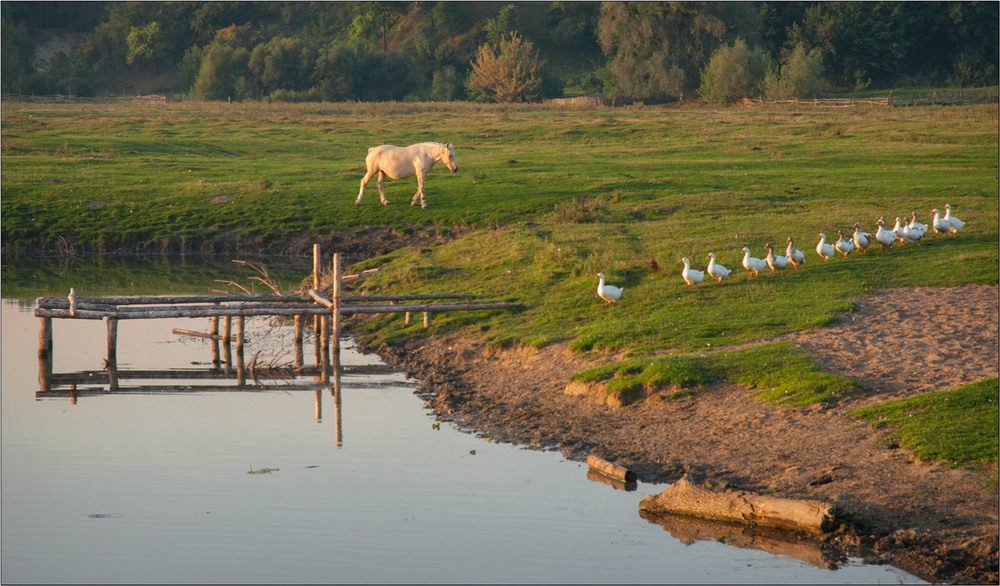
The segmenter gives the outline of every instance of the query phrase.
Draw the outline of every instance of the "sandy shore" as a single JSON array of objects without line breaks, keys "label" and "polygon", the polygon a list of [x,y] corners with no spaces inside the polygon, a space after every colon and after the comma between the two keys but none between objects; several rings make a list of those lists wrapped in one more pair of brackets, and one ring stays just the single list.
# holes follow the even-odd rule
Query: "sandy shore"
[{"label": "sandy shore", "polygon": [[858,380],[866,391],[822,406],[789,409],[771,407],[755,399],[748,389],[733,385],[717,385],[673,401],[652,400],[613,410],[590,397],[565,393],[570,374],[617,358],[609,355],[587,360],[559,345],[494,353],[477,341],[455,336],[434,337],[399,348],[382,347],[378,352],[389,361],[406,366],[423,384],[421,392],[442,419],[457,421],[494,440],[562,451],[567,457],[583,460],[592,452],[638,471],[642,489],[652,494],[665,487],[644,484],[672,482],[688,471],[708,486],[736,488],[791,498],[820,499],[836,503],[847,523],[840,531],[812,539],[873,561],[890,563],[931,582],[998,583],[998,493],[987,474],[917,461],[888,438],[886,430],[874,430],[843,416],[851,409],[882,400],[953,387],[998,375],[998,289],[997,285],[883,290],[856,302],[857,310],[830,328],[775,338],[791,340],[819,360],[827,371]]}]

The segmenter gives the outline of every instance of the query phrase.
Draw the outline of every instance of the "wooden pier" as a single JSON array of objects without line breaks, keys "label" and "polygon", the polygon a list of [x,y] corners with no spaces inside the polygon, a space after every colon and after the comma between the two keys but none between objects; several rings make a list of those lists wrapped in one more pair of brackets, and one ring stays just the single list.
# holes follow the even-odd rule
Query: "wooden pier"
[{"label": "wooden pier", "polygon": [[[40,395],[53,394],[53,387],[88,382],[108,385],[108,392],[118,391],[121,378],[148,378],[147,372],[119,372],[117,363],[118,321],[131,319],[210,318],[209,332],[175,330],[175,334],[199,336],[211,340],[213,368],[202,374],[207,378],[236,378],[238,388],[245,386],[248,375],[257,381],[258,365],[245,363],[245,318],[256,316],[289,316],[294,318],[295,359],[293,371],[296,375],[312,373],[319,384],[329,382],[331,372],[339,372],[339,344],[342,315],[385,313],[403,313],[408,324],[413,313],[423,313],[423,327],[429,327],[433,312],[510,309],[521,303],[490,301],[474,301],[482,296],[467,294],[376,295],[341,295],[340,254],[333,254],[333,281],[329,297],[320,292],[320,249],[314,244],[313,285],[306,295],[216,295],[194,296],[92,297],[78,297],[72,288],[67,298],[38,298],[35,314],[40,320],[38,356]],[[84,319],[105,321],[107,336],[107,354],[103,375],[90,373],[54,374],[52,319]],[[303,355],[304,321],[313,316],[316,366],[307,369]],[[234,369],[232,351],[233,341],[236,349]],[[218,354],[222,343],[223,357]]]}]

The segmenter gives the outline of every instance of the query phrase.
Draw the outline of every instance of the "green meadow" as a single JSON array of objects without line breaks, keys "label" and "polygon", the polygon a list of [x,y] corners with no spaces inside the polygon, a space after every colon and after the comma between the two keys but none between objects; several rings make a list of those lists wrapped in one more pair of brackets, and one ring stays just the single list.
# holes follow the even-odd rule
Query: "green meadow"
[{"label": "green meadow", "polygon": [[[353,269],[383,268],[363,282],[366,290],[390,293],[472,293],[524,303],[522,311],[437,314],[430,329],[389,316],[353,325],[369,347],[460,330],[501,348],[562,343],[585,355],[621,353],[638,364],[621,372],[609,392],[648,382],[682,388],[726,377],[759,389],[762,399],[792,405],[828,400],[856,387],[848,381],[829,380],[796,350],[771,344],[721,358],[706,351],[794,331],[822,328],[853,308],[853,300],[878,288],[998,283],[998,105],[828,108],[765,106],[759,108],[690,106],[565,109],[535,105],[411,104],[38,104],[5,102],[2,109],[2,241],[6,255],[55,243],[97,252],[131,248],[154,242],[208,250],[217,239],[265,248],[320,235],[386,230],[403,236],[428,228],[457,237],[435,247],[408,247],[357,263]],[[408,206],[416,187],[414,179],[386,182],[389,207],[380,205],[373,180],[360,207],[354,205],[368,147],[384,143],[408,144],[430,140],[455,144],[460,173],[436,165],[426,183],[428,210]],[[823,261],[814,250],[821,231],[831,241],[857,221],[871,234],[880,215],[889,222],[915,211],[923,224],[947,204],[967,225],[957,237],[926,236],[923,242]],[[788,236],[807,254],[803,268],[751,278],[741,265],[743,246],[762,259],[768,242],[783,253]],[[720,285],[707,278],[699,287],[686,287],[680,275],[682,256],[704,271],[709,251],[734,272]],[[621,301],[609,308],[596,296],[597,272],[625,290]],[[793,365],[780,377],[758,367],[763,359]],[[680,362],[638,366],[647,357]],[[611,380],[606,372],[580,376]]]}]

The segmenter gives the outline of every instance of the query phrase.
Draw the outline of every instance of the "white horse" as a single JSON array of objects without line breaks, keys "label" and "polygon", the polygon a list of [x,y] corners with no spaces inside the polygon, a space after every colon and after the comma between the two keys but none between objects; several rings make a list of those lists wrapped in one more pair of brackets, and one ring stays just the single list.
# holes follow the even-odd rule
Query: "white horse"
[{"label": "white horse", "polygon": [[453,174],[459,170],[453,145],[431,142],[426,142],[403,147],[386,145],[370,148],[366,160],[367,171],[360,185],[360,193],[354,205],[360,205],[366,185],[370,178],[378,174],[377,185],[382,205],[388,205],[383,188],[385,176],[395,180],[417,175],[418,189],[412,200],[411,205],[415,205],[419,199],[422,209],[427,207],[424,197],[424,183],[427,172],[439,161],[444,163]]}]

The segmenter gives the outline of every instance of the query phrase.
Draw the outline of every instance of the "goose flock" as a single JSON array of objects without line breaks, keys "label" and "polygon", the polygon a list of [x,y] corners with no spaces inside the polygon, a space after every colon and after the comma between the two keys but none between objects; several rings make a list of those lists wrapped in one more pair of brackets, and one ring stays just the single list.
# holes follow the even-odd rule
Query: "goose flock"
[{"label": "goose flock", "polygon": [[[884,215],[876,221],[876,234],[872,234],[862,231],[860,221],[852,225],[853,235],[846,236],[842,230],[836,230],[837,240],[831,244],[826,241],[826,235],[820,232],[816,252],[826,263],[839,252],[845,259],[856,250],[866,254],[868,247],[878,242],[884,252],[896,244],[918,244],[931,229],[935,238],[939,234],[950,234],[954,236],[964,227],[965,222],[951,215],[951,205],[946,203],[944,216],[936,208],[931,211],[933,218],[930,225],[918,222],[916,212],[912,212],[905,223],[898,216],[892,229],[887,229]],[[795,248],[794,238],[788,236],[784,255],[776,254],[771,243],[764,245],[767,253],[763,259],[753,257],[749,248],[743,247],[742,266],[754,277],[767,268],[773,274],[776,270],[781,271],[791,265],[796,271],[807,259],[803,251]],[[704,280],[706,274],[721,284],[733,271],[718,263],[714,253],[708,253],[709,261],[705,271],[692,269],[690,260],[684,256],[680,261],[684,266],[681,275],[687,286],[696,286]],[[599,273],[597,294],[610,305],[620,299],[624,289],[605,284],[603,273]]]}]

